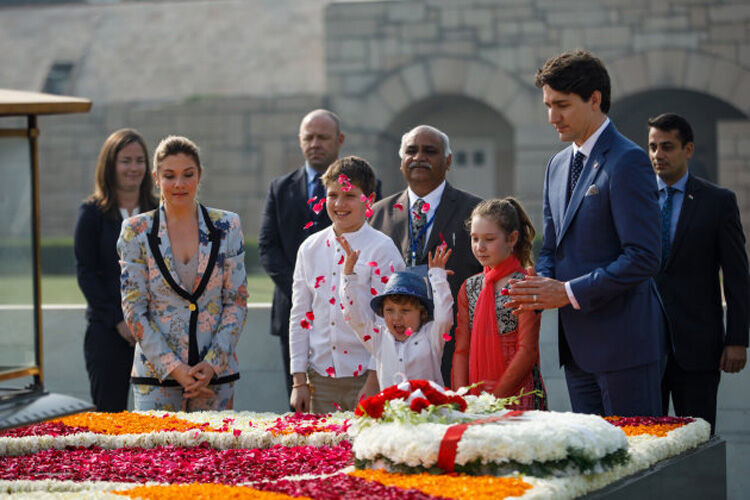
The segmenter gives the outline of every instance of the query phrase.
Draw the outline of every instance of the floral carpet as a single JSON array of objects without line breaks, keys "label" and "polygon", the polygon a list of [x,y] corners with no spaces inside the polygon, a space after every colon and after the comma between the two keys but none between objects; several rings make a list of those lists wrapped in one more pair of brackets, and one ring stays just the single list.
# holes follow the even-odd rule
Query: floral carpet
[{"label": "floral carpet", "polygon": [[[407,392],[386,403],[376,419],[362,413],[341,412],[327,415],[236,412],[167,413],[161,412],[85,413],[0,432],[0,495],[33,498],[119,498],[170,499],[201,498],[242,499],[247,498],[392,499],[576,498],[699,445],[710,437],[708,423],[699,419],[667,417],[654,418],[584,417],[601,421],[580,430],[584,440],[599,432],[601,441],[588,445],[592,454],[606,455],[608,443],[624,433],[617,461],[588,467],[583,474],[546,467],[527,467],[530,461],[556,457],[550,450],[539,449],[535,458],[520,454],[511,463],[519,465],[514,471],[490,475],[461,472],[460,463],[470,466],[471,429],[483,426],[488,434],[495,428],[499,444],[504,433],[511,432],[522,450],[539,447],[512,425],[544,425],[554,434],[556,423],[563,430],[573,414],[546,412],[508,412],[486,398],[468,397],[459,405],[453,393],[447,395],[454,400],[433,403],[428,390]],[[457,471],[446,473],[427,459],[430,445],[419,440],[431,433],[412,432],[413,439],[403,438],[404,460],[391,456],[390,467],[377,467],[378,460],[365,460],[374,447],[419,426],[456,428],[455,424],[443,422],[446,408],[466,413],[465,423],[476,413],[496,415],[490,419],[470,422],[450,459]],[[549,448],[573,446],[575,431],[564,430],[559,444],[549,440]],[[375,432],[381,425],[390,430],[388,436]],[[428,401],[411,404],[419,396]],[[408,457],[423,454],[416,462]],[[560,459],[541,464],[560,464]],[[393,473],[393,466],[405,468]]]}]

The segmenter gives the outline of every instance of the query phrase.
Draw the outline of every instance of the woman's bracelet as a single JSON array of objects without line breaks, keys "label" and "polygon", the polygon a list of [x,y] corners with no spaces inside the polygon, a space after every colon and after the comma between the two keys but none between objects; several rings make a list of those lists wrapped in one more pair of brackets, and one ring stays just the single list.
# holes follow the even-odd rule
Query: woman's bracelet
[{"label": "woman's bracelet", "polygon": [[292,389],[298,388],[301,387],[309,387],[310,384],[306,382],[305,383],[295,384],[292,385]]}]

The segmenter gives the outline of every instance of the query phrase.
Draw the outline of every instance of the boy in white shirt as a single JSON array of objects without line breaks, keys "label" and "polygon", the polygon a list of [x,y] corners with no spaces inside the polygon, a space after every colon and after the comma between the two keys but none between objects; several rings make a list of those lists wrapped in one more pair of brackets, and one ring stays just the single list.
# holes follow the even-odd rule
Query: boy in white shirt
[{"label": "boy in white shirt", "polygon": [[428,253],[429,278],[407,271],[394,273],[389,279],[384,291],[373,298],[367,296],[366,281],[354,270],[359,258],[359,250],[354,251],[343,236],[338,238],[346,254],[340,297],[344,307],[345,320],[354,330],[362,343],[375,359],[378,382],[381,390],[407,379],[419,379],[430,380],[444,387],[441,371],[441,363],[444,346],[453,323],[453,300],[446,276],[445,265],[452,251],[443,246],[436,248],[435,257]]},{"label": "boy in white shirt", "polygon": [[[327,413],[337,409],[354,410],[362,392],[368,396],[377,393],[377,382],[370,355],[344,320],[344,304],[338,300],[338,291],[346,255],[336,238],[343,235],[362,250],[363,262],[357,269],[369,293],[378,294],[384,287],[388,276],[393,272],[404,268],[403,258],[390,237],[370,227],[366,221],[376,186],[375,174],[369,164],[361,158],[350,156],[338,160],[329,167],[321,178],[326,190],[325,208],[332,222],[330,227],[313,234],[304,241],[298,250],[293,279],[290,321],[290,361],[293,383],[290,405],[300,412]],[[323,209],[318,199],[314,208]]]}]

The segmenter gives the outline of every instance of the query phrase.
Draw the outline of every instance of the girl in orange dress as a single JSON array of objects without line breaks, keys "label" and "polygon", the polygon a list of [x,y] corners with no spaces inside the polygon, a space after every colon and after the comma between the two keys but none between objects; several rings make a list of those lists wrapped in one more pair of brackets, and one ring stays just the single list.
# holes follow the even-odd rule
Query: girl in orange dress
[{"label": "girl in orange dress", "polygon": [[503,305],[511,298],[502,292],[511,279],[524,279],[525,268],[532,265],[532,244],[535,231],[527,214],[516,199],[509,197],[501,200],[496,199],[483,201],[475,208],[469,221],[473,254],[484,267],[484,271],[469,278],[462,284],[457,298],[458,310],[455,334],[456,342],[452,372],[452,389],[482,382],[473,392],[489,392],[501,398],[538,390],[538,393],[525,396],[512,409],[529,410],[547,410],[546,394],[539,367],[539,336],[541,313],[533,311],[523,311],[517,316]]}]

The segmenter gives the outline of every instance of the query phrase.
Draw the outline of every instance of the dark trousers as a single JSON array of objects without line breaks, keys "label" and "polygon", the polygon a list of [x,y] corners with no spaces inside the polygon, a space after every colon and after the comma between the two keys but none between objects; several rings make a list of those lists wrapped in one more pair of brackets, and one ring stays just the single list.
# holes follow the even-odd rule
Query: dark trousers
[{"label": "dark trousers", "polygon": [[[293,383],[292,376],[290,372],[290,353],[289,340],[288,335],[279,336],[281,346],[284,369],[285,380],[287,391],[287,402],[292,394],[291,393]],[[291,411],[295,411],[293,408]]]},{"label": "dark trousers", "polygon": [[84,344],[84,355],[90,383],[91,396],[97,411],[106,412],[117,412],[126,411],[129,391],[130,375],[132,369],[134,348],[129,345],[117,332],[114,328],[109,328],[99,322],[89,322],[85,335]]},{"label": "dark trousers", "polygon": [[676,416],[699,417],[709,422],[711,426],[711,434],[715,433],[717,401],[717,396],[720,379],[720,370],[696,371],[686,370],[679,366],[673,355],[670,353],[662,383],[662,408],[665,415],[668,413],[670,396],[671,396]]},{"label": "dark trousers", "polygon": [[573,411],[579,413],[598,414],[604,416],[662,416],[661,397],[661,379],[664,363],[659,361],[622,370],[597,373],[590,373],[583,370],[571,358],[565,365],[566,380]]}]

